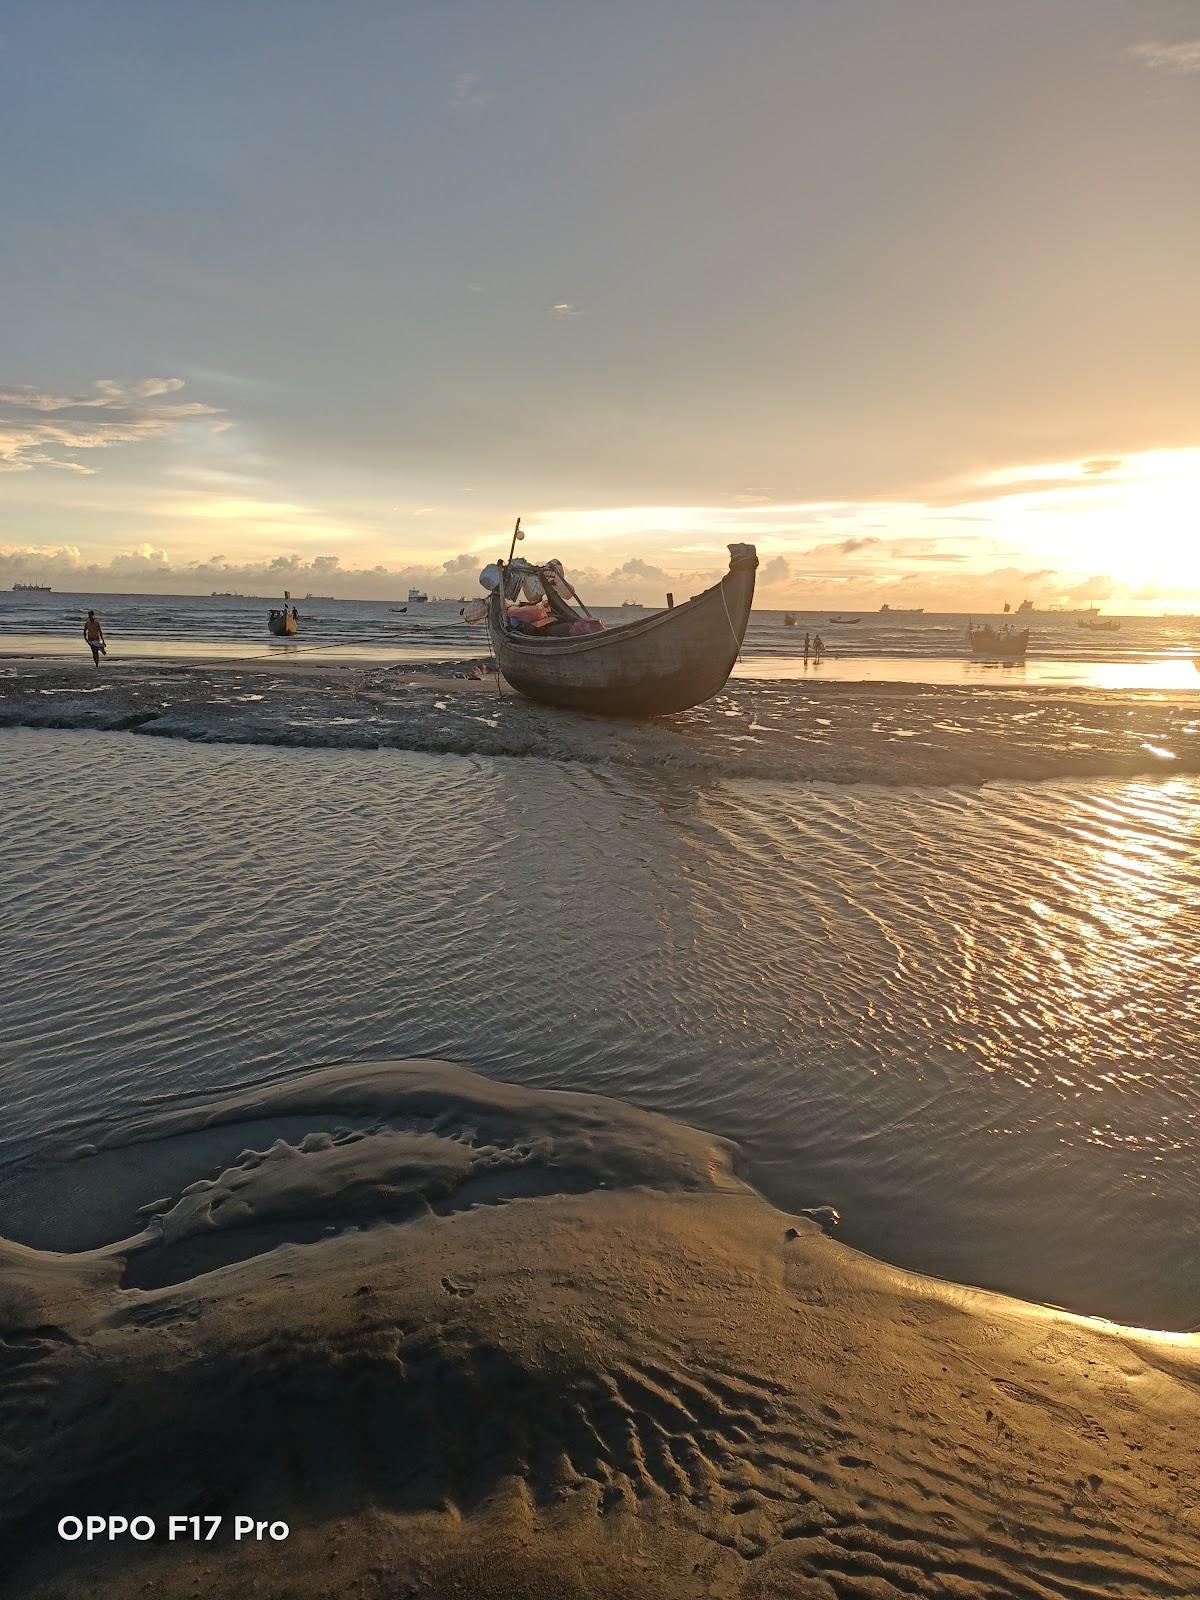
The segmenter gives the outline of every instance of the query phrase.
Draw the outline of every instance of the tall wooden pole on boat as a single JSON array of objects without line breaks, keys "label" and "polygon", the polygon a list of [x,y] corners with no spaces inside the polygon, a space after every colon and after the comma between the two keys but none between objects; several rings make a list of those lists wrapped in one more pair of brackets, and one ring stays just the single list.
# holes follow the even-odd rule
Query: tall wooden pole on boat
[{"label": "tall wooden pole on boat", "polygon": [[519,515],[515,524],[508,558],[508,562],[511,563],[515,549],[516,542],[524,537],[521,531],[521,519]]}]

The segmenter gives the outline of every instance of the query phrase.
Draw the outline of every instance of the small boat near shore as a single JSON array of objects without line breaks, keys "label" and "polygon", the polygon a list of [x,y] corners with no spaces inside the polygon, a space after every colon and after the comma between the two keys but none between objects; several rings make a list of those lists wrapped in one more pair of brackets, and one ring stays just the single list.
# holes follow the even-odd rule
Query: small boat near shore
[{"label": "small boat near shore", "polygon": [[1092,616],[1093,617],[1080,617],[1077,621],[1077,627],[1082,630],[1096,632],[1119,632],[1121,625],[1119,618],[1104,618]]},{"label": "small boat near shore", "polygon": [[508,625],[506,591],[514,598],[522,583],[534,578],[560,624],[583,624],[586,608],[574,609],[563,596],[563,589],[579,600],[553,567],[537,567],[524,563],[497,563],[500,581],[491,589],[487,619],[493,649],[503,677],[525,697],[565,709],[613,717],[648,718],[685,710],[712,697],[724,686],[741,650],[753,598],[758,560],[754,545],[730,545],[730,569],[719,582],[687,602],[622,625],[572,636],[538,638]]},{"label": "small boat near shore", "polygon": [[973,653],[980,657],[1003,660],[1024,660],[1029,641],[1029,629],[1015,630],[1009,624],[1001,631],[988,624],[978,625],[968,624],[967,639]]},{"label": "small boat near shore", "polygon": [[831,616],[827,619],[831,625],[857,625],[862,621],[861,617],[856,617]]},{"label": "small boat near shore", "polygon": [[285,591],[283,609],[272,608],[268,614],[268,630],[274,637],[290,637],[296,635],[298,628],[298,615],[296,607],[291,604],[291,595]]}]

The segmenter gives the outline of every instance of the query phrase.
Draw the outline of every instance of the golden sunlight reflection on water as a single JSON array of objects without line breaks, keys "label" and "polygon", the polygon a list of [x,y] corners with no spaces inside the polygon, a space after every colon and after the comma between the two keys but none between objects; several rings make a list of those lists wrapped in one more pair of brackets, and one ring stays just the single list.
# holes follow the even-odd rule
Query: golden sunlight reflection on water
[{"label": "golden sunlight reflection on water", "polygon": [[33,1238],[53,1208],[20,1174],[31,1149],[67,1125],[86,1129],[147,1101],[335,1060],[414,1054],[448,1056],[533,1085],[589,1088],[661,1110],[741,1141],[750,1177],[782,1206],[836,1205],[849,1241],[907,1265],[1132,1321],[1179,1327],[1200,1322],[1200,1237],[1195,1226],[1200,1130],[1195,1002],[1200,989],[1200,780],[1189,777],[895,788],[740,779],[703,782],[630,768],[473,757],[217,746],[114,735],[0,732],[7,798],[0,895],[6,910],[6,959],[0,971],[5,1121],[0,1133],[0,1198],[16,1234]]}]

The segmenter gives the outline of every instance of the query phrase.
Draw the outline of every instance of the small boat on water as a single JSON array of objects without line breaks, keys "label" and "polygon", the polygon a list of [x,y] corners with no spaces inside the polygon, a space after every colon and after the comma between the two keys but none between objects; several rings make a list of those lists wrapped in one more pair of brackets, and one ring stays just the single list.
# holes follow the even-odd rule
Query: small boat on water
[{"label": "small boat on water", "polygon": [[403,606],[389,608],[391,614],[398,614],[402,615],[407,613],[407,605]]},{"label": "small boat on water", "polygon": [[1029,629],[1016,630],[1007,624],[1003,630],[997,630],[989,624],[977,626],[969,623],[967,631],[968,642],[973,653],[978,656],[992,659],[1007,660],[1024,660],[1029,642]]},{"label": "small boat on water", "polygon": [[832,625],[855,625],[861,622],[861,617],[854,617],[832,616],[827,619]]},{"label": "small boat on water", "polygon": [[291,594],[285,591],[283,609],[271,609],[268,615],[268,629],[274,637],[289,637],[297,634],[298,622],[297,608],[291,604]]},{"label": "small boat on water", "polygon": [[786,627],[793,627],[797,626],[797,620],[794,614],[789,612],[784,614],[783,622]]},{"label": "small boat on water", "polygon": [[1102,618],[1093,616],[1077,618],[1077,627],[1084,631],[1118,632],[1121,626],[1120,620],[1116,618]]},{"label": "small boat on water", "polygon": [[[530,699],[566,709],[614,717],[647,718],[685,710],[712,697],[723,687],[737,659],[749,619],[758,561],[754,545],[730,545],[730,569],[718,583],[685,603],[609,629],[600,624],[571,636],[569,629],[585,623],[586,610],[556,564],[540,567],[510,559],[485,571],[484,583],[490,590],[486,623],[500,670],[511,686]],[[558,625],[568,625],[568,636],[537,637],[509,623],[508,611],[522,589],[543,595]]]}]

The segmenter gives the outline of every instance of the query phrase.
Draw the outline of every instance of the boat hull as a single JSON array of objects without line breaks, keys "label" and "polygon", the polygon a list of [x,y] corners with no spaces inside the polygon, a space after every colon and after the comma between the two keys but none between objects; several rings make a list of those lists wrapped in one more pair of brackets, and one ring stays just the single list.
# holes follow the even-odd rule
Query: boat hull
[{"label": "boat hull", "polygon": [[269,630],[272,635],[278,637],[287,637],[294,636],[297,631],[297,623],[288,615],[284,618],[270,620],[268,624]]},{"label": "boat hull", "polygon": [[527,698],[560,708],[609,717],[648,718],[683,711],[712,697],[723,687],[737,658],[749,619],[758,562],[752,546],[739,547],[723,580],[686,603],[600,634],[541,640],[514,635],[502,624],[500,596],[494,591],[489,608],[489,630],[500,670],[510,685]]},{"label": "boat hull", "polygon": [[1025,660],[1030,634],[1027,629],[1015,634],[999,635],[989,629],[969,630],[968,641],[974,655],[983,659],[1000,660]]}]

